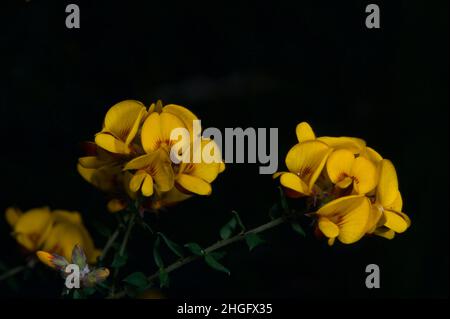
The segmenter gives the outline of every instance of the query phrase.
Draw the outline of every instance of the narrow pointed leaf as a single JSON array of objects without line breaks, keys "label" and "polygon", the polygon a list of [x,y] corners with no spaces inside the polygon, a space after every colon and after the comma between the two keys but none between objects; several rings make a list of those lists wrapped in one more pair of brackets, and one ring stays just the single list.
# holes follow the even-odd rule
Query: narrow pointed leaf
[{"label": "narrow pointed leaf", "polygon": [[299,234],[304,237],[306,237],[306,234],[302,227],[301,228],[300,224],[294,222],[294,223],[291,224],[292,229]]},{"label": "narrow pointed leaf", "polygon": [[245,240],[248,246],[250,251],[251,251],[258,246],[266,242],[258,235],[253,233],[250,233],[245,236]]},{"label": "narrow pointed leaf", "polygon": [[163,239],[165,243],[172,252],[179,257],[183,257],[183,250],[181,246],[174,242],[168,239],[164,234],[160,233],[157,234]]},{"label": "narrow pointed leaf", "polygon": [[204,258],[205,262],[212,268],[218,271],[220,271],[230,275],[230,271],[218,261],[212,255],[208,254],[204,256]]},{"label": "narrow pointed leaf", "polygon": [[149,283],[146,276],[141,272],[134,272],[125,278],[123,281],[133,286],[140,288],[146,287]]},{"label": "narrow pointed leaf", "polygon": [[196,243],[190,242],[192,243],[189,243],[185,244],[185,247],[189,249],[194,255],[200,256],[204,255],[204,252],[200,245],[199,245]]},{"label": "narrow pointed leaf", "polygon": [[153,252],[153,256],[156,264],[158,268],[163,268],[164,266],[164,264],[161,256],[159,251],[160,245],[160,237],[157,237],[154,243]]}]

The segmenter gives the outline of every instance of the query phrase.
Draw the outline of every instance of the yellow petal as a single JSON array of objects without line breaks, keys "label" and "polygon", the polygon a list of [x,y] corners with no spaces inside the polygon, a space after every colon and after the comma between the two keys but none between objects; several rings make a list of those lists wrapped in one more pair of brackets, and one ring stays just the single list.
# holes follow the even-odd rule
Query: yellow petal
[{"label": "yellow petal", "polygon": [[331,181],[335,184],[343,180],[347,177],[351,177],[351,172],[355,159],[353,152],[345,149],[340,149],[332,152],[327,161],[326,167],[328,175]]},{"label": "yellow petal", "polygon": [[87,157],[83,157],[79,158],[79,164],[85,168],[91,168],[95,169],[100,167],[106,164],[107,163],[103,160],[99,159],[99,157],[95,156],[85,156]]},{"label": "yellow petal", "polygon": [[130,150],[126,144],[122,141],[108,133],[98,133],[95,137],[95,142],[97,145],[110,152],[118,154],[129,154]]},{"label": "yellow petal", "polygon": [[167,141],[171,141],[170,137],[173,130],[177,128],[186,128],[183,122],[176,116],[170,113],[164,113],[164,112],[160,114],[161,126],[161,134],[164,141],[168,144],[170,143]]},{"label": "yellow petal", "polygon": [[365,196],[353,195],[352,196],[348,196],[337,199],[321,207],[316,213],[321,217],[326,217],[334,223],[338,225],[339,231],[338,239],[343,243],[348,244],[358,241],[366,232],[371,207],[370,202]]},{"label": "yellow petal", "polygon": [[337,184],[336,182],[336,186],[342,189],[346,189],[348,187],[353,183],[353,179],[349,177],[346,177],[340,181]]},{"label": "yellow petal", "polygon": [[43,250],[61,255],[71,261],[72,251],[75,245],[80,245],[85,252],[89,263],[94,263],[100,252],[99,250],[95,249],[92,239],[86,229],[83,225],[65,222],[57,223],[52,229],[43,246]]},{"label": "yellow petal", "polygon": [[327,218],[323,217],[320,217],[318,221],[318,226],[321,231],[326,237],[330,238],[334,238],[338,236],[339,234],[339,227]]},{"label": "yellow petal", "polygon": [[372,148],[370,147],[366,147],[366,151],[364,155],[367,158],[373,162],[376,163],[380,162],[383,159],[381,155],[376,151]]},{"label": "yellow petal", "polygon": [[139,171],[134,174],[130,181],[129,187],[132,192],[136,192],[139,191],[147,173],[144,172],[146,171]]},{"label": "yellow petal", "polygon": [[354,154],[359,154],[363,152],[366,144],[364,140],[358,138],[348,137],[331,137],[326,136],[322,137],[319,137],[318,139],[334,149],[346,149],[350,151]]},{"label": "yellow petal", "polygon": [[9,207],[6,209],[5,216],[6,220],[11,227],[14,227],[19,219],[22,215],[22,213],[20,209],[13,207]]},{"label": "yellow petal", "polygon": [[290,172],[297,174],[303,182],[307,184],[310,191],[321,172],[331,151],[332,151],[327,145],[314,139],[313,141],[308,141],[295,145],[288,153],[286,157],[286,165]]},{"label": "yellow petal", "polygon": [[117,199],[113,199],[107,202],[107,208],[110,213],[115,213],[124,210],[126,207],[126,203],[125,205],[124,201]]},{"label": "yellow petal", "polygon": [[388,207],[393,204],[393,202],[397,199],[398,193],[398,184],[397,175],[394,167],[391,161],[386,159],[382,159],[380,166],[379,179],[377,190],[377,199],[384,207]]},{"label": "yellow petal", "polygon": [[351,169],[351,175],[354,179],[354,187],[355,191],[359,194],[365,194],[373,190],[376,186],[378,181],[377,170],[375,164],[369,160],[363,157],[359,157],[355,159],[355,160]]},{"label": "yellow petal", "polygon": [[152,113],[145,121],[143,125],[141,135],[141,139],[144,150],[148,153],[156,150],[162,145],[170,146],[176,141],[170,139],[171,133],[174,129],[179,128],[185,128],[185,126],[181,120],[176,116],[170,113]]},{"label": "yellow petal", "polygon": [[368,221],[367,228],[367,233],[371,234],[372,233],[374,232],[379,225],[380,220],[382,216],[382,210],[378,208],[380,207],[374,206],[372,206],[371,209]]},{"label": "yellow petal", "polygon": [[167,192],[162,193],[160,197],[152,201],[152,208],[156,210],[158,210],[164,207],[170,206],[182,201],[183,201],[193,196],[191,195],[193,194],[187,194],[180,191],[175,187],[173,188]]},{"label": "yellow petal", "polygon": [[385,207],[386,209],[395,211],[400,212],[402,211],[403,205],[402,197],[400,191],[398,191],[397,194],[396,198],[392,204],[388,206]]},{"label": "yellow petal", "polygon": [[151,153],[143,155],[135,158],[125,164],[124,169],[125,170],[134,170],[143,169],[150,166],[154,161],[157,155],[156,152]]},{"label": "yellow petal", "polygon": [[64,222],[76,224],[81,225],[82,223],[81,213],[74,211],[68,212],[70,211],[60,210],[53,210],[52,215],[53,213],[54,222],[58,223],[62,223]]},{"label": "yellow petal", "polygon": [[288,172],[281,175],[280,182],[283,186],[304,195],[308,195],[312,192],[311,191],[308,187],[308,185],[304,182],[296,175],[292,173]]},{"label": "yellow petal", "polygon": [[384,210],[384,215],[386,222],[385,220],[384,226],[392,230],[397,233],[401,233],[405,231],[409,226],[410,222],[408,217],[406,221],[405,219],[402,215],[396,212],[388,210]]},{"label": "yellow petal", "polygon": [[52,227],[53,222],[53,218],[47,206],[42,208],[38,208],[32,209],[23,214],[17,222],[14,227],[14,232],[16,236],[16,240],[29,251],[34,251],[39,248],[46,239],[49,234]]},{"label": "yellow petal", "polygon": [[121,171],[119,166],[115,166],[107,165],[109,166],[104,166],[98,169],[85,168],[78,163],[77,169],[81,176],[87,181],[96,187],[106,192],[115,190],[116,186],[115,182],[117,177]]},{"label": "yellow petal", "polygon": [[376,229],[374,233],[376,235],[390,240],[394,238],[395,236],[395,232],[393,230],[389,229],[383,227],[383,228]]},{"label": "yellow petal", "polygon": [[211,185],[202,179],[200,178],[185,174],[179,174],[176,179],[177,183],[184,189],[190,192],[200,195],[208,195],[211,193],[212,189],[211,190]]},{"label": "yellow petal", "polygon": [[145,152],[149,153],[157,149],[162,141],[161,128],[161,122],[159,113],[154,112],[149,115],[145,121],[142,127],[141,136],[141,140],[143,148]]},{"label": "yellow petal", "polygon": [[151,175],[145,174],[145,177],[142,184],[142,194],[147,197],[151,196],[153,193],[153,179]]},{"label": "yellow petal", "polygon": [[136,134],[140,123],[146,112],[145,107],[141,102],[132,100],[126,100],[116,104],[109,109],[105,117],[103,132],[108,132],[110,133],[122,141],[127,145],[129,144]]},{"label": "yellow petal", "polygon": [[52,260],[54,259],[53,255],[47,252],[41,251],[37,251],[36,254],[39,260],[46,265],[54,269],[56,268]]},{"label": "yellow petal", "polygon": [[191,136],[192,138],[193,136],[193,121],[198,119],[196,115],[186,108],[178,105],[172,104],[168,104],[170,105],[166,105],[163,109],[163,113],[169,113],[175,116],[182,121],[183,125],[188,129]]},{"label": "yellow petal", "polygon": [[298,124],[296,128],[296,132],[297,138],[299,142],[302,142],[310,140],[314,140],[316,137],[310,125],[306,122],[302,122]]}]

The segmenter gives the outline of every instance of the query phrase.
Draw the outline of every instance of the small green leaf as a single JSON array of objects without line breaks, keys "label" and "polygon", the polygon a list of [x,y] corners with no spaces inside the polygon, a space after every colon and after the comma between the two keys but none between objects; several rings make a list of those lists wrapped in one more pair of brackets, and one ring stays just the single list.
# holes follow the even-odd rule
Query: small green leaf
[{"label": "small green leaf", "polygon": [[301,228],[300,224],[294,222],[290,224],[292,225],[291,226],[293,230],[304,237],[306,237],[306,234],[302,227]]},{"label": "small green leaf", "polygon": [[280,205],[277,203],[276,203],[270,208],[269,212],[269,216],[272,220],[275,219],[280,216]]},{"label": "small green leaf", "polygon": [[146,276],[141,272],[134,272],[126,277],[123,281],[133,286],[140,288],[142,288],[148,285],[149,283]]},{"label": "small green leaf", "polygon": [[232,212],[236,219],[237,223],[243,232],[245,231],[245,227],[238,213],[238,212],[233,210]]},{"label": "small green leaf", "polygon": [[121,255],[118,253],[116,253],[114,257],[113,261],[111,265],[112,268],[120,268],[124,266],[126,264],[127,260],[128,259],[126,254],[122,255]]},{"label": "small green leaf", "polygon": [[205,262],[212,268],[218,271],[220,271],[230,275],[230,271],[213,257],[212,255],[208,254],[204,256],[204,258]]},{"label": "small green leaf", "polygon": [[194,255],[200,256],[204,255],[204,252],[200,245],[199,245],[196,243],[193,242],[185,244],[185,247],[189,249]]},{"label": "small green leaf", "polygon": [[141,224],[144,229],[149,231],[151,231],[149,232],[153,234],[154,232],[150,225],[149,226],[146,222],[142,221]]},{"label": "small green leaf", "polygon": [[230,220],[230,221],[225,224],[220,230],[220,237],[223,239],[228,239],[233,233],[236,228],[237,224],[237,221],[234,215]]},{"label": "small green leaf", "polygon": [[84,297],[80,289],[75,289],[73,293],[73,299],[83,299]]},{"label": "small green leaf", "polygon": [[283,210],[285,214],[287,214],[289,213],[289,209],[288,205],[287,200],[284,193],[282,188],[280,187],[279,186],[280,197],[280,201],[281,207]]},{"label": "small green leaf", "polygon": [[93,287],[86,287],[85,289],[84,287],[82,292],[84,296],[89,296],[93,295],[96,291],[97,290]]},{"label": "small green leaf", "polygon": [[258,235],[253,233],[250,233],[245,236],[245,240],[248,246],[250,251],[251,251],[258,246],[266,242]]},{"label": "small green leaf", "polygon": [[208,254],[212,256],[215,258],[215,259],[220,260],[224,258],[226,254],[226,252],[224,251],[215,251]]},{"label": "small green leaf", "polygon": [[176,243],[168,239],[163,233],[159,232],[158,234],[164,241],[170,250],[176,255],[181,258],[182,256],[183,258],[183,250],[181,246],[180,246]]},{"label": "small green leaf", "polygon": [[159,251],[160,243],[160,239],[161,238],[157,237],[154,243],[153,252],[154,259],[156,264],[158,268],[163,268],[164,266],[164,264],[161,256]]},{"label": "small green leaf", "polygon": [[165,287],[169,287],[169,276],[167,272],[166,272],[164,268],[161,268],[159,271],[159,276],[160,286],[161,288]]}]

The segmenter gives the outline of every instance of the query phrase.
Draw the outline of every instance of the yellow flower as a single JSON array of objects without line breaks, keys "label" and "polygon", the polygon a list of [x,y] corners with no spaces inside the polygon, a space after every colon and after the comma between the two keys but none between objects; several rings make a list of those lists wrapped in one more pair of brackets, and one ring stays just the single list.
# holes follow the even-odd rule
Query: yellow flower
[{"label": "yellow flower", "polygon": [[377,184],[377,169],[374,163],[368,159],[362,156],[356,157],[355,156],[352,151],[345,149],[340,149],[333,152],[329,157],[326,166],[328,175],[331,181],[340,188],[344,189],[353,184],[354,189],[357,194],[366,194],[373,190]]},{"label": "yellow flower", "polygon": [[146,154],[133,159],[125,165],[124,170],[136,170],[130,181],[129,188],[134,192],[141,190],[142,194],[148,197],[153,195],[155,188],[157,192],[166,192],[174,187],[174,174],[171,161],[169,156],[171,147],[179,140],[170,139],[172,130],[179,128],[184,128],[193,133],[193,121],[197,119],[195,115],[184,107],[172,104],[164,107],[158,112],[158,104],[153,112],[153,107],[150,108],[151,112],[145,121],[142,126],[141,137],[142,147]]},{"label": "yellow flower", "polygon": [[365,235],[369,218],[371,207],[369,199],[362,195],[351,195],[334,200],[323,206],[316,212],[318,219],[317,225],[319,229],[328,239],[328,244],[332,245],[337,237],[342,243],[349,244],[354,243],[360,239]]},{"label": "yellow flower", "polygon": [[380,171],[379,182],[376,191],[376,198],[375,202],[372,206],[372,217],[371,222],[368,228],[369,233],[373,232],[377,235],[390,239],[394,237],[395,233],[403,233],[410,226],[411,222],[408,216],[402,212],[403,201],[398,186],[398,181],[396,172],[392,162],[386,159],[383,159],[380,164]]},{"label": "yellow flower", "polygon": [[274,178],[280,176],[280,183],[291,192],[287,194],[293,197],[308,196],[313,193],[315,183],[325,165],[328,157],[332,150],[329,146],[322,142],[317,140],[308,140],[295,145],[288,153],[285,161],[289,172],[281,172],[274,174]]},{"label": "yellow flower", "polygon": [[184,192],[193,193],[200,195],[208,195],[212,192],[211,183],[217,178],[218,174],[224,171],[225,165],[222,161],[221,155],[216,143],[213,140],[206,139],[202,140],[200,150],[203,151],[207,146],[210,151],[211,162],[207,163],[203,158],[200,163],[193,163],[193,153],[188,162],[181,162],[178,168],[178,172],[175,178],[177,186]]},{"label": "yellow flower", "polygon": [[56,253],[67,258],[71,256],[72,249],[76,244],[80,244],[85,250],[90,262],[94,262],[101,252],[95,248],[91,237],[82,222],[81,215],[77,212],[71,212],[60,210],[51,211],[48,207],[34,208],[24,213],[18,209],[9,207],[6,211],[6,218],[8,222],[13,228],[13,235],[18,243],[26,249],[31,252],[41,249]]},{"label": "yellow flower", "polygon": [[110,152],[120,154],[130,154],[132,150],[132,143],[138,131],[139,127],[147,112],[145,107],[141,102],[130,100],[126,100],[116,104],[110,108],[105,117],[102,131],[96,134],[95,141],[97,145]]}]

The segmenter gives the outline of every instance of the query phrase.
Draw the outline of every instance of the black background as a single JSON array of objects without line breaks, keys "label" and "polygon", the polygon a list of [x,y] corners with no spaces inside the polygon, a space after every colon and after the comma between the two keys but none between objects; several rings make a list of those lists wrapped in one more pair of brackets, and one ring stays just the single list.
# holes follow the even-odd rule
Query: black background
[{"label": "black background", "polygon": [[[337,244],[331,248],[311,234],[304,240],[285,225],[265,235],[269,244],[249,253],[242,244],[230,250],[224,262],[232,271],[231,277],[215,272],[200,264],[191,264],[173,274],[167,296],[218,297],[448,297],[448,1],[375,1],[381,7],[381,30],[369,29],[364,26],[366,1],[328,1],[257,2],[195,4],[189,1],[175,3],[167,1],[135,2],[89,1],[77,2],[81,10],[81,28],[68,30],[64,26],[66,1],[50,2],[32,0],[3,4],[0,49],[0,112],[2,141],[0,211],[13,204],[25,209],[44,205],[80,211],[99,248],[106,240],[94,232],[94,225],[99,222],[113,227],[115,219],[105,211],[106,196],[82,180],[75,170],[77,157],[81,155],[79,142],[89,140],[100,130],[104,115],[110,106],[123,99],[137,99],[148,105],[157,99],[189,107],[201,118],[204,127],[279,127],[279,170],[284,169],[284,155],[296,143],[295,126],[300,121],[309,121],[318,135],[348,135],[361,137],[396,165],[404,201],[404,210],[412,219],[411,229],[391,241],[380,238],[365,238],[352,246]],[[196,241],[205,246],[217,240],[220,227],[230,218],[231,209],[237,210],[249,228],[268,221],[268,210],[277,197],[276,184],[269,175],[259,175],[257,165],[229,164],[226,170],[213,184],[213,194],[207,198],[193,198],[153,218],[154,226],[178,242]],[[131,238],[130,269],[136,266],[146,273],[153,273],[152,243],[148,235],[138,232]],[[6,221],[0,220],[0,259],[9,266],[23,262]],[[57,296],[58,286],[33,276],[18,295]],[[375,263],[381,267],[381,290],[368,290],[365,286],[365,265]],[[17,295],[0,282],[0,296]]]}]

